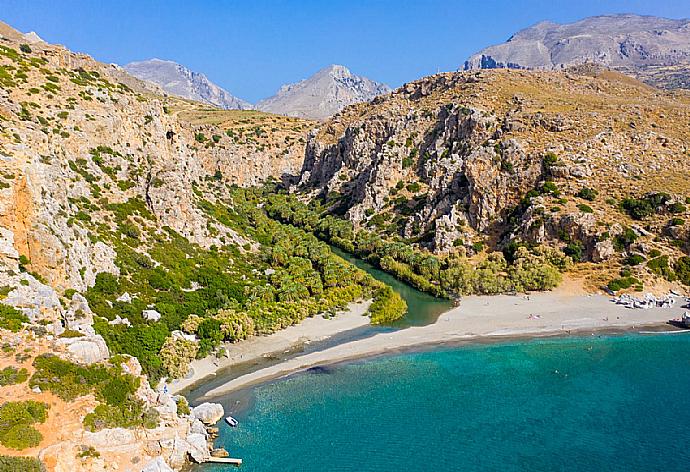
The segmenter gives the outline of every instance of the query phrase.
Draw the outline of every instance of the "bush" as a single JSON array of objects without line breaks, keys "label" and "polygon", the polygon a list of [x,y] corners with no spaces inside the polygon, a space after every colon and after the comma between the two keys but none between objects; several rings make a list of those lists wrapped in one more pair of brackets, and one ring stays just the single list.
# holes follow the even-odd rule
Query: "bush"
[{"label": "bush", "polygon": [[29,457],[21,457],[1,456],[0,454],[0,472],[45,472],[45,468],[41,462],[37,458]]},{"label": "bush", "polygon": [[690,286],[690,257],[684,256],[677,260],[674,266],[675,273],[679,281],[681,281],[685,285]]},{"label": "bush", "polygon": [[669,226],[682,226],[685,224],[685,220],[681,218],[672,218],[669,223]]},{"label": "bush", "polygon": [[647,262],[647,266],[651,272],[657,275],[665,278],[670,281],[676,280],[676,276],[669,264],[669,256],[661,256],[656,258],[652,259]]},{"label": "bush", "polygon": [[630,216],[634,219],[641,220],[646,218],[656,213],[660,207],[670,200],[670,196],[665,193],[654,193],[645,196],[641,199],[630,197],[623,199],[621,203],[621,208]]},{"label": "bush", "polygon": [[13,332],[18,332],[24,323],[29,323],[29,318],[17,309],[11,306],[3,304],[0,304],[0,328],[9,330]]},{"label": "bush", "polygon": [[31,47],[27,44],[24,43],[20,44],[20,51],[27,54],[30,54],[32,51]]},{"label": "bush", "polygon": [[19,450],[37,446],[42,439],[42,434],[32,426],[35,423],[43,423],[47,418],[47,413],[48,405],[43,403],[30,400],[28,401],[6,402],[0,406],[0,444],[6,447]]},{"label": "bush", "polygon": [[583,187],[575,196],[589,201],[594,201],[599,193],[597,191],[588,187]]},{"label": "bush", "polygon": [[384,285],[377,292],[373,302],[370,308],[371,324],[379,324],[396,320],[404,316],[407,311],[407,304],[402,298],[399,293],[395,292],[390,286]]},{"label": "bush", "polygon": [[12,366],[8,366],[0,371],[0,386],[4,386],[18,384],[25,382],[28,378],[28,371],[24,368],[18,369]]},{"label": "bush", "polygon": [[581,212],[586,213],[590,213],[590,214],[594,212],[592,208],[589,206],[585,204],[578,204],[577,207]]},{"label": "bush", "polygon": [[637,240],[639,236],[629,227],[625,227],[622,233],[616,236],[613,241],[614,247],[617,251],[621,251],[626,250]]},{"label": "bush", "polygon": [[625,259],[625,263],[631,266],[635,266],[640,264],[645,261],[645,259],[642,255],[638,254],[632,254]]},{"label": "bush", "polygon": [[615,279],[609,282],[608,285],[609,290],[616,292],[623,289],[627,289],[633,286],[633,285],[637,286],[641,286],[641,282],[637,279],[628,275],[627,277],[623,277],[618,279]]},{"label": "bush", "polygon": [[583,245],[580,241],[575,241],[570,243],[565,247],[563,251],[565,255],[570,257],[575,262],[584,262],[586,258],[586,254],[585,249]]}]

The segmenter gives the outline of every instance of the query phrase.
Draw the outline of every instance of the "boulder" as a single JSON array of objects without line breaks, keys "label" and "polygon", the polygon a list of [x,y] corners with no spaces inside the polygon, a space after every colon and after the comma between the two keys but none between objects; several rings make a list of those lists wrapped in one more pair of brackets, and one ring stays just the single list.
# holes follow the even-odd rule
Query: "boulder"
[{"label": "boulder", "polygon": [[163,458],[159,456],[154,459],[145,465],[141,470],[141,472],[174,472],[174,470],[167,464]]},{"label": "boulder", "polygon": [[210,403],[206,402],[192,409],[192,413],[194,417],[198,419],[207,425],[212,425],[218,422],[224,415],[224,410],[221,404],[214,403]]},{"label": "boulder", "polygon": [[142,311],[142,316],[145,320],[152,321],[159,321],[161,318],[161,314],[155,310],[149,309]]},{"label": "boulder", "polygon": [[128,292],[125,292],[117,298],[116,301],[125,303],[129,303],[132,301],[132,297],[131,296]]},{"label": "boulder", "polygon": [[210,458],[210,453],[208,443],[205,435],[196,433],[192,433],[187,436],[186,440],[190,447],[188,450],[189,454],[194,461],[198,463],[202,463],[208,461]]},{"label": "boulder", "polygon": [[110,357],[108,348],[103,338],[99,335],[74,338],[61,338],[57,340],[57,344],[65,347],[70,358],[75,362],[85,364],[91,364],[106,360]]}]

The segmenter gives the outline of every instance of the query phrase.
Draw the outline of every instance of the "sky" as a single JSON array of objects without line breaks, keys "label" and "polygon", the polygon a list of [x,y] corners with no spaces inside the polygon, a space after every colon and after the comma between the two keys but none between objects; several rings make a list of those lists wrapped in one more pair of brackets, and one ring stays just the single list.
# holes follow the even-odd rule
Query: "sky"
[{"label": "sky", "polygon": [[0,0],[0,19],[22,32],[35,31],[46,41],[64,45],[72,50],[89,54],[102,62],[123,64],[155,57],[174,61],[207,75],[210,79],[236,96],[251,102],[273,95],[281,85],[302,80],[328,64],[343,64],[356,73],[395,87],[438,71],[456,71],[471,54],[487,46],[503,42],[517,31],[540,21],[571,22],[588,16],[617,13],[633,13],[678,18],[690,18],[690,0],[618,1],[597,0],[559,1],[526,0],[443,1],[439,0],[245,0],[169,0],[165,1],[127,0]]}]

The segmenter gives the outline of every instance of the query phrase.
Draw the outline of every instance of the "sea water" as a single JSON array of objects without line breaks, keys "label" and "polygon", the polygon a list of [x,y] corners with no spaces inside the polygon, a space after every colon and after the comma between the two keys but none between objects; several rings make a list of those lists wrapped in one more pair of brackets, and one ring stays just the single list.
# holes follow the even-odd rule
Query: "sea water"
[{"label": "sea water", "polygon": [[[264,384],[243,393],[251,402],[239,411],[226,411],[240,420],[239,428],[229,428],[223,421],[217,445],[244,459],[243,471],[690,471],[690,334],[666,335],[634,335],[630,334],[521,341],[497,344],[471,345],[420,352],[399,354],[321,368]],[[199,468],[205,472],[227,470],[227,466],[205,465]],[[224,397],[224,403],[232,408],[233,397]]]}]

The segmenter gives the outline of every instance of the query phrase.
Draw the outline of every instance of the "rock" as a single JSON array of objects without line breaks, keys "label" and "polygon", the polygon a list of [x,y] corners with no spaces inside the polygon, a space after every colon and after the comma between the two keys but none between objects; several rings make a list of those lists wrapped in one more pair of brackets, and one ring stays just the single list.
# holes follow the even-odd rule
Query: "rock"
[{"label": "rock", "polygon": [[112,325],[116,325],[121,324],[131,327],[131,322],[126,318],[122,318],[118,315],[116,315],[115,319],[108,321],[108,324]]},{"label": "rock", "polygon": [[42,391],[39,386],[35,386],[30,390],[34,393],[40,394]]},{"label": "rock", "polygon": [[206,431],[206,427],[199,419],[195,418],[192,421],[190,428],[190,432],[192,433],[201,434],[206,434],[207,430]]},{"label": "rock", "polygon": [[125,445],[135,443],[137,440],[136,432],[133,430],[122,428],[115,428],[111,429],[106,429],[96,432],[85,431],[84,436],[88,444],[97,448],[100,447],[109,447],[115,445]]},{"label": "rock", "polygon": [[597,262],[601,262],[610,258],[616,254],[616,251],[613,244],[610,240],[606,240],[595,243],[592,253],[592,261],[596,263]]},{"label": "rock", "polygon": [[188,453],[195,462],[200,463],[206,462],[211,457],[208,444],[205,435],[196,433],[192,433],[187,436],[186,440],[189,445]]},{"label": "rock", "polygon": [[149,309],[142,311],[142,317],[147,320],[150,321],[159,321],[161,317],[161,314],[155,310]]},{"label": "rock", "polygon": [[120,302],[129,303],[132,301],[132,297],[131,296],[128,292],[125,292],[117,298],[116,301]]},{"label": "rock", "polygon": [[196,342],[197,340],[196,336],[193,334],[187,334],[179,330],[176,330],[172,331],[171,336],[175,339],[182,339],[188,341]]},{"label": "rock", "polygon": [[192,413],[194,417],[198,419],[207,425],[212,425],[216,423],[223,418],[224,414],[224,410],[221,404],[214,403],[210,403],[206,402],[192,409]]},{"label": "rock", "polygon": [[91,364],[106,360],[110,357],[108,348],[103,338],[99,335],[74,338],[60,338],[55,341],[58,346],[64,346],[68,353],[68,357],[75,362],[86,364]]},{"label": "rock", "polygon": [[174,470],[167,464],[163,458],[159,456],[154,459],[146,464],[141,470],[141,472],[174,472]]}]

